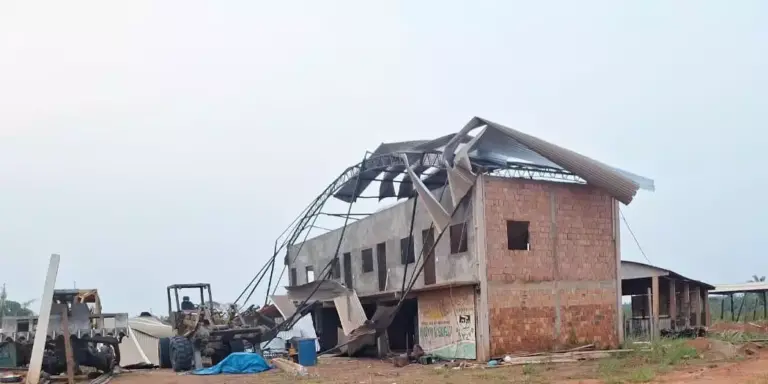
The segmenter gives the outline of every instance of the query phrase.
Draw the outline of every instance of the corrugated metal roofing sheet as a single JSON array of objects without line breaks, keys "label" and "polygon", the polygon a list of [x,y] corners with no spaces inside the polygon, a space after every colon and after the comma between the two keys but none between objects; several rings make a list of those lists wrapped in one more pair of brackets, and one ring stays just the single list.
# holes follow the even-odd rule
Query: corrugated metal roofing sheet
[{"label": "corrugated metal roofing sheet", "polygon": [[[530,135],[479,117],[474,117],[458,133],[448,135],[429,141],[417,141],[382,144],[374,153],[378,155],[387,155],[398,156],[402,152],[414,153],[429,150],[440,152],[437,145],[444,146],[441,153],[448,164],[453,164],[453,159],[459,146],[471,140],[470,132],[484,125],[486,129],[473,140],[469,152],[469,157],[472,162],[478,164],[492,163],[504,167],[511,161],[518,161],[558,169],[572,173],[592,185],[602,189],[622,203],[629,204],[639,188],[653,191],[655,188],[653,180],[610,166],[575,152]],[[351,177],[333,196],[345,201],[352,201],[353,197],[361,194],[374,178],[384,171],[385,175],[380,188],[380,198],[395,196],[393,180],[404,169],[398,167],[364,169],[358,190],[354,191],[358,175]],[[396,197],[402,198],[411,196],[412,182],[405,176]],[[410,162],[423,167],[424,165],[415,163],[409,158]]]},{"label": "corrugated metal roofing sheet", "polygon": [[717,285],[714,290],[713,290],[708,293],[712,294],[725,294],[734,293],[753,292],[757,292],[768,291],[768,282],[747,282],[749,283],[731,284]]}]

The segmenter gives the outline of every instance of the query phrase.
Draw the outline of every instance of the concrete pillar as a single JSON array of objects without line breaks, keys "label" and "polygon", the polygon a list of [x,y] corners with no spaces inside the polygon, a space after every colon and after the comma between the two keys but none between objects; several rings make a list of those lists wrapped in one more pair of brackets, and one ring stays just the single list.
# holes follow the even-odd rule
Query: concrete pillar
[{"label": "concrete pillar", "polygon": [[669,313],[671,324],[672,329],[676,329],[677,310],[676,291],[676,281],[673,279],[669,279]]},{"label": "concrete pillar", "polygon": [[473,220],[475,234],[474,247],[478,265],[479,289],[476,293],[476,350],[477,361],[486,362],[490,359],[490,327],[489,286],[487,277],[488,273],[486,253],[487,243],[485,216],[485,189],[484,187],[485,177],[481,174],[476,180],[472,198]]},{"label": "concrete pillar", "polygon": [[690,322],[691,316],[690,288],[688,280],[683,283],[683,304],[684,326],[686,328],[691,326]]},{"label": "concrete pillar", "polygon": [[613,223],[613,236],[616,261],[617,307],[617,325],[618,339],[620,344],[624,344],[624,315],[622,299],[623,292],[622,291],[621,263],[620,230],[620,220],[619,202],[614,199],[613,202],[613,213],[612,217]]},{"label": "concrete pillar", "polygon": [[58,254],[51,255],[40,302],[41,303],[38,320],[38,324],[35,332],[26,382],[30,384],[38,384],[40,381],[40,375],[42,367],[43,358],[53,301],[53,297],[60,259]]},{"label": "concrete pillar", "polygon": [[652,300],[652,317],[653,327],[652,327],[654,335],[653,334],[654,339],[658,339],[660,335],[659,324],[660,295],[659,284],[659,276],[653,276],[651,280],[652,280],[652,286],[651,288],[652,292],[651,296]]}]

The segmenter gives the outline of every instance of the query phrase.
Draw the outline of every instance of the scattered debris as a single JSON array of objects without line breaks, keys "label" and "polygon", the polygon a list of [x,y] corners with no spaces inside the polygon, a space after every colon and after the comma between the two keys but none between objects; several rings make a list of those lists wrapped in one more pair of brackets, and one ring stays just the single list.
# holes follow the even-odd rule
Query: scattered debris
[{"label": "scattered debris", "polygon": [[407,354],[402,354],[392,358],[392,362],[395,367],[402,367],[406,366],[410,364],[410,360]]},{"label": "scattered debris", "polygon": [[276,358],[272,360],[272,364],[282,371],[289,374],[296,376],[307,376],[308,374],[306,367],[283,358]]}]

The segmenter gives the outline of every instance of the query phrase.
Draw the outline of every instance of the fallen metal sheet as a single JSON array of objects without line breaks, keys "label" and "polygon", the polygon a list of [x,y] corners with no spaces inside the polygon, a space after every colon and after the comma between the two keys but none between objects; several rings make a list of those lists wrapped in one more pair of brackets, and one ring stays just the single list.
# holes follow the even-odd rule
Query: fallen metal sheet
[{"label": "fallen metal sheet", "polygon": [[354,290],[350,291],[347,291],[345,295],[336,297],[333,301],[339,316],[342,328],[346,335],[351,335],[353,331],[366,323],[367,317],[360,301]]},{"label": "fallen metal sheet", "polygon": [[412,180],[417,192],[421,197],[428,212],[434,223],[437,228],[446,228],[450,223],[450,216],[438,201],[426,187],[418,176],[416,176],[413,170],[408,164],[407,158],[403,155],[403,159],[407,167],[406,169]]},{"label": "fallen metal sheet", "polygon": [[375,312],[370,321],[370,322],[377,333],[381,333],[387,329],[391,324],[396,314],[395,310],[398,308],[395,306],[388,306],[378,305]]},{"label": "fallen metal sheet", "polygon": [[270,298],[275,306],[278,310],[284,319],[287,319],[295,313],[297,309],[290,297],[287,295],[271,295]]},{"label": "fallen metal sheet", "polygon": [[[345,295],[348,289],[339,283],[340,282],[329,280],[318,280],[301,285],[285,287],[289,298],[294,301],[303,302],[309,298],[313,301],[330,301],[339,296]],[[315,288],[319,285],[319,286],[315,292]]]}]

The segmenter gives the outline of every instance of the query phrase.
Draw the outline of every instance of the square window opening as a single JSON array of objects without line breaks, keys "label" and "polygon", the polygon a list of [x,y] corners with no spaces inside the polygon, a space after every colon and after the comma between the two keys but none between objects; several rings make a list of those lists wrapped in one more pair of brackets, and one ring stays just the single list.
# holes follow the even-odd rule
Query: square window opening
[{"label": "square window opening", "polygon": [[401,256],[401,264],[406,265],[406,264],[415,263],[415,249],[413,240],[413,236],[409,236],[400,240]]},{"label": "square window opening", "polygon": [[362,269],[363,273],[371,272],[374,270],[373,261],[373,249],[370,248],[362,250]]},{"label": "square window opening", "polygon": [[454,224],[449,227],[450,249],[451,254],[462,253],[468,251],[467,240],[467,226],[465,221],[464,223]]},{"label": "square window opening", "polygon": [[529,221],[521,221],[507,220],[507,230],[508,250],[530,250],[530,246]]},{"label": "square window opening", "polygon": [[332,278],[334,279],[338,279],[342,276],[341,275],[340,263],[338,258],[335,258],[332,262]]}]

